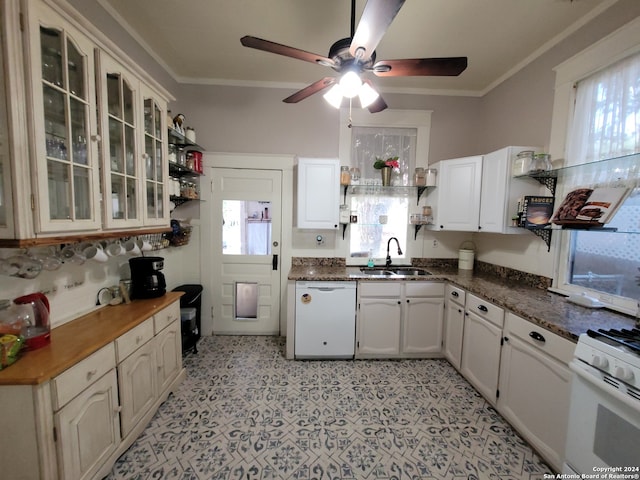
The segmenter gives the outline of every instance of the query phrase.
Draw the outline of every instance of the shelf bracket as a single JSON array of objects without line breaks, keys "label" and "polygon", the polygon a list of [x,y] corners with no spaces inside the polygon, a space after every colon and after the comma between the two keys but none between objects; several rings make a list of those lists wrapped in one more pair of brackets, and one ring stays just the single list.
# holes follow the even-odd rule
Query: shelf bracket
[{"label": "shelf bracket", "polygon": [[532,178],[536,179],[539,183],[543,185],[550,191],[552,195],[555,195],[556,188],[557,182],[557,176],[541,175],[531,175],[531,179]]},{"label": "shelf bracket", "polygon": [[414,224],[415,231],[414,236],[414,240],[417,240],[417,235],[419,231],[423,225],[424,224],[416,224],[415,226]]},{"label": "shelf bracket", "polygon": [[552,234],[552,230],[551,229],[541,228],[529,228],[528,230],[532,232],[535,235],[543,239],[548,248],[548,253],[550,250],[550,246]]},{"label": "shelf bracket", "polygon": [[346,223],[343,223],[342,226],[342,238],[344,241],[345,237],[345,234],[347,227],[350,224]]},{"label": "shelf bracket", "polygon": [[347,192],[349,185],[344,185],[343,196],[343,204],[346,204],[346,198]]},{"label": "shelf bracket", "polygon": [[416,205],[419,205],[419,203],[421,196],[427,188],[426,186],[420,186],[418,187],[417,188],[417,201]]}]

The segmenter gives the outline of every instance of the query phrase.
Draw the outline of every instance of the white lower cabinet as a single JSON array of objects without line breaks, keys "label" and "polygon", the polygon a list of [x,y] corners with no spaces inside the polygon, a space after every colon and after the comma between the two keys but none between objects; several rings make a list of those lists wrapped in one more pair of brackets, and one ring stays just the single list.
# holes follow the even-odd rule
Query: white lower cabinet
[{"label": "white lower cabinet", "polygon": [[458,370],[460,371],[463,343],[463,335],[465,312],[465,301],[466,295],[465,291],[457,287],[448,284],[445,289],[445,296],[444,341],[443,350],[445,358]]},{"label": "white lower cabinet", "polygon": [[116,450],[120,442],[120,435],[118,393],[118,389],[115,370],[111,369],[108,373],[99,379],[55,414],[54,419],[57,432],[57,448],[60,478],[69,479],[79,479],[92,478],[100,467]]},{"label": "white lower cabinet", "polygon": [[501,359],[498,410],[557,471],[561,471],[565,445],[570,397],[571,372],[567,366],[573,355],[575,344],[514,315],[508,312],[505,324],[504,346]]},{"label": "white lower cabinet", "polygon": [[461,364],[461,373],[489,402],[495,405],[497,397],[502,331],[504,320],[504,310],[471,294],[467,294],[466,299],[463,346]]},{"label": "white lower cabinet", "polygon": [[356,352],[356,358],[397,357],[424,357],[441,355],[444,294],[444,284],[425,282],[377,282],[360,282],[358,286],[358,302]]},{"label": "white lower cabinet", "polygon": [[0,385],[0,404],[13,414],[0,416],[0,431],[11,432],[12,441],[3,443],[0,449],[1,478],[60,480],[100,479],[108,475],[118,457],[133,443],[170,392],[178,386],[186,374],[182,366],[179,301],[176,301],[56,376],[36,385]]}]

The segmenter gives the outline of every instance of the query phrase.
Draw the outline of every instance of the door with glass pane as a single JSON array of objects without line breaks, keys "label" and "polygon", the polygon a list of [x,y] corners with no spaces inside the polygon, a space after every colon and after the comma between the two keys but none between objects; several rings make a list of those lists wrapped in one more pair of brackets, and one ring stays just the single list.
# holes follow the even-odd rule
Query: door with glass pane
[{"label": "door with glass pane", "polygon": [[32,47],[31,54],[31,75],[34,104],[33,108],[37,187],[38,231],[46,232],[95,229],[100,227],[99,196],[99,174],[97,148],[95,140],[95,94],[93,53],[94,45],[80,33],[66,24],[64,20],[46,6],[37,4],[30,6],[29,34]]},{"label": "door with glass pane", "polygon": [[213,190],[210,214],[212,219],[211,246],[212,251],[208,254],[203,252],[204,261],[211,262],[202,269],[211,276],[206,283],[212,285],[213,327],[214,334],[279,334],[280,298],[280,274],[281,192],[282,172],[273,170],[259,170],[211,168]]},{"label": "door with glass pane", "polygon": [[140,94],[139,82],[136,77],[107,55],[101,52],[98,58],[100,74],[99,83],[99,94],[100,134],[102,138],[102,172],[104,223],[105,228],[115,228],[141,226],[143,222],[142,204],[143,188],[142,183],[144,173],[140,160],[142,154],[137,144],[141,115],[139,110]]},{"label": "door with glass pane", "polygon": [[143,120],[144,132],[142,157],[144,165],[144,225],[168,225],[168,196],[165,192],[168,178],[168,164],[166,160],[165,139],[167,131],[165,124],[166,112],[166,103],[160,100],[150,89],[142,88],[143,106]]}]

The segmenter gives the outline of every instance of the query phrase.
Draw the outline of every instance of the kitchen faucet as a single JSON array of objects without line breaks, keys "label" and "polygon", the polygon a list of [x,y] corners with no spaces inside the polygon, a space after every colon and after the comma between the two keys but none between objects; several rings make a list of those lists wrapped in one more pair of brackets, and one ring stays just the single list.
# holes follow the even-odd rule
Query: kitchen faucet
[{"label": "kitchen faucet", "polygon": [[387,247],[386,264],[385,262],[386,267],[389,267],[392,263],[389,251],[390,250],[390,246],[391,240],[395,240],[398,247],[398,255],[402,255],[403,253],[400,247],[398,239],[396,237],[392,237],[388,239]]}]

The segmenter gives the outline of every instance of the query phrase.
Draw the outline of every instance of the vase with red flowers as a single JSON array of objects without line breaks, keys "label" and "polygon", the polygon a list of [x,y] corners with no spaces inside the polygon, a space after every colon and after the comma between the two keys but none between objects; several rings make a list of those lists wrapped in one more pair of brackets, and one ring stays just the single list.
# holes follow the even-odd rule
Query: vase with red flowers
[{"label": "vase with red flowers", "polygon": [[382,181],[382,186],[389,186],[391,183],[391,175],[393,168],[398,169],[399,167],[398,156],[397,156],[384,159],[376,157],[373,167],[381,171]]}]

